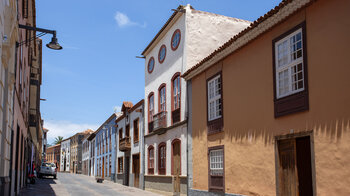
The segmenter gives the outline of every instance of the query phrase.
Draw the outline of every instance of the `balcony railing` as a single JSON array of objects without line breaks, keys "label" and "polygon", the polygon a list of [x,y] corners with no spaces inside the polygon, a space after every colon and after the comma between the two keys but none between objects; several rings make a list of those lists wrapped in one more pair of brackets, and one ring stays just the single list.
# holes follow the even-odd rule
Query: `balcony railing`
[{"label": "balcony railing", "polygon": [[153,129],[154,133],[156,131],[160,131],[166,128],[167,128],[167,112],[165,111],[161,111],[163,112],[159,112],[159,113],[154,115],[153,118]]},{"label": "balcony railing", "polygon": [[172,110],[172,120],[173,124],[178,123],[176,122],[180,122],[180,108],[177,109],[176,108],[173,112]]},{"label": "balcony railing", "polygon": [[120,151],[127,151],[131,149],[130,137],[126,137],[119,140],[119,147]]}]

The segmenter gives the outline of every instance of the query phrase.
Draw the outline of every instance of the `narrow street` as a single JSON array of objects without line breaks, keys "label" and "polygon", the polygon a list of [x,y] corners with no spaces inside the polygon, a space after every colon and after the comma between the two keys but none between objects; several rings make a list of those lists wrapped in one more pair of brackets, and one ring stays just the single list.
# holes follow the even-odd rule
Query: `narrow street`
[{"label": "narrow street", "polygon": [[58,173],[57,180],[49,177],[42,179],[38,179],[34,185],[29,185],[21,191],[20,196],[81,196],[79,195],[87,196],[94,195],[92,196],[107,195],[117,195],[124,196],[135,195],[152,196],[156,196],[157,194],[146,191],[132,187],[128,187],[115,183],[106,180],[102,183],[96,183],[93,177],[89,177],[84,175],[65,173]]}]

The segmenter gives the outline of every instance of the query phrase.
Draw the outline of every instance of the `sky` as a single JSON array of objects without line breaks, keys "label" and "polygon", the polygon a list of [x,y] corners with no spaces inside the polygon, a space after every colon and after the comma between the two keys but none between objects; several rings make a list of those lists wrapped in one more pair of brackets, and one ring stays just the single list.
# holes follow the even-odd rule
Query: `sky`
[{"label": "sky", "polygon": [[[97,1],[85,0],[36,0],[36,26],[57,31],[58,42],[63,46],[63,50],[56,51],[43,47],[42,63],[43,67],[43,79],[41,89],[41,97],[47,101],[41,101],[41,114],[44,121],[44,127],[49,129],[48,136],[48,143],[52,144],[56,136],[69,137],[88,128],[96,130],[115,110],[119,110],[123,101],[130,101],[135,103],[144,98],[144,59],[137,58],[172,14],[171,9],[175,9],[180,5],[191,4],[195,9],[247,20],[254,21],[279,4],[281,0],[148,0],[101,0]],[[42,39],[44,45],[50,42],[51,36],[46,34]]]}]

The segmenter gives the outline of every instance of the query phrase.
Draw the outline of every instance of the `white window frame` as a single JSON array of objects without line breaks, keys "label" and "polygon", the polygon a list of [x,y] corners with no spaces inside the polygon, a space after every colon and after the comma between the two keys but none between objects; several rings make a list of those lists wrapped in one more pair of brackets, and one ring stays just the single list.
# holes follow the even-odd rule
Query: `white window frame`
[{"label": "white window frame", "polygon": [[[305,89],[305,74],[304,53],[304,49],[303,45],[305,40],[303,38],[303,30],[304,29],[300,28],[295,31],[291,33],[275,43],[275,71],[276,91],[276,95],[277,99],[285,97],[302,91]],[[291,54],[292,55],[290,39],[294,36],[298,34],[299,32],[301,35],[301,57],[297,58],[298,59],[292,60]],[[302,75],[303,87],[295,90],[293,90],[292,71],[292,67],[300,65],[298,64],[302,64]],[[281,66],[279,66],[278,58],[278,46],[284,42],[287,41],[287,63]],[[284,94],[280,94],[279,85],[279,73],[286,71],[287,69],[288,85],[288,92]]]},{"label": "white window frame", "polygon": [[[224,172],[224,150],[222,149],[214,149],[209,151],[210,165],[209,164],[210,170],[210,174],[213,175],[217,175],[222,176]],[[214,172],[217,171],[222,173],[220,174],[213,174],[212,172],[216,173]],[[221,155],[215,154],[217,155],[213,154],[218,152],[221,152]],[[221,157],[221,161],[220,159]]]},{"label": "white window frame", "polygon": [[[207,86],[208,90],[207,94],[208,104],[207,102],[208,121],[210,121],[218,119],[222,117],[222,102],[221,97],[222,99],[222,89],[221,90],[220,88],[220,93],[217,95],[215,95],[216,91],[218,90],[215,85],[215,81],[220,78],[221,80],[221,84],[220,82],[221,89],[222,87],[222,81],[221,74],[218,75],[211,79],[207,82]],[[216,111],[217,106],[216,102],[217,100],[221,100],[221,111],[221,115],[217,115],[217,109]],[[210,103],[213,103],[214,105],[214,116],[212,117],[211,118],[210,111]],[[213,87],[213,91],[214,95],[211,99],[210,97],[211,90],[210,88],[210,84],[213,83],[214,83]]]}]

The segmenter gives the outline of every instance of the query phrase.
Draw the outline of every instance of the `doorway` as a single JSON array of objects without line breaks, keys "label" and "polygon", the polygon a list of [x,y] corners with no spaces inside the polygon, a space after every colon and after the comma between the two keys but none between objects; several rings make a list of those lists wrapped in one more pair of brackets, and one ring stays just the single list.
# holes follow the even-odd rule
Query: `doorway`
[{"label": "doorway", "polygon": [[174,191],[175,193],[179,193],[180,191],[180,184],[181,166],[181,142],[180,140],[176,140],[172,142],[172,173],[174,176]]},{"label": "doorway", "polygon": [[125,178],[124,185],[129,186],[129,174],[130,164],[129,166],[130,162],[130,158],[131,157],[127,156],[125,158],[125,174],[124,172]]},{"label": "doorway", "polygon": [[312,166],[311,153],[310,136],[301,136],[303,137],[298,137],[278,140],[277,143],[279,163],[278,164],[278,191],[279,195],[288,196],[313,196]]},{"label": "doorway", "polygon": [[139,181],[140,177],[139,179],[140,171],[140,156],[139,154],[135,154],[135,156],[134,154],[132,158],[133,164],[131,165],[133,165],[134,181],[134,187],[140,188],[139,187]]}]

